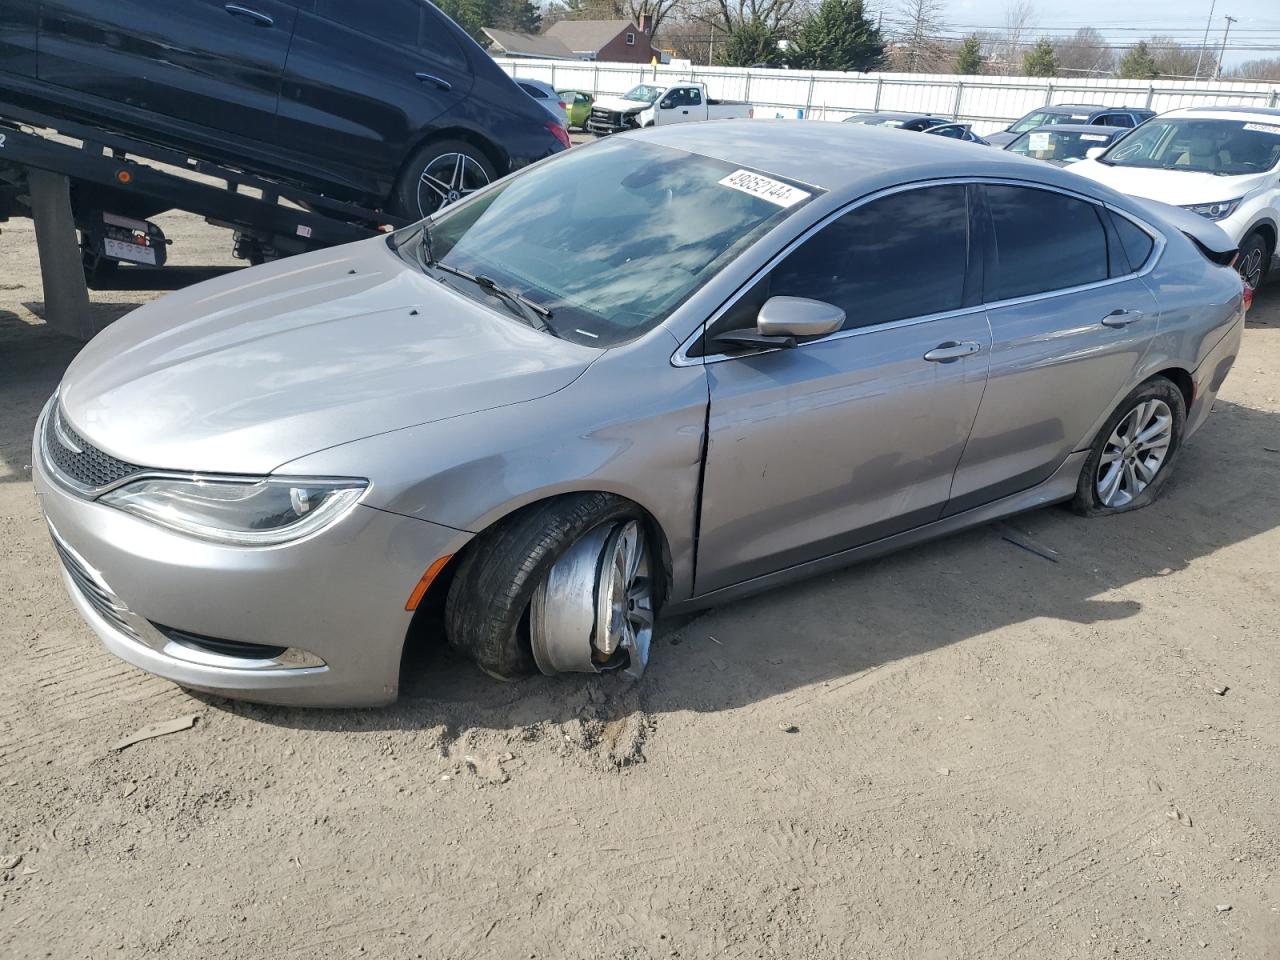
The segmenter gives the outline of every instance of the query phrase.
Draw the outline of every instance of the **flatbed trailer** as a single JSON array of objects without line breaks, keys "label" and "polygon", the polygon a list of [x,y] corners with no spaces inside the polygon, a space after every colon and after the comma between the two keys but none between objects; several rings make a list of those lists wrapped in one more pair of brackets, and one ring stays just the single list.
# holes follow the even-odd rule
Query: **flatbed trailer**
[{"label": "flatbed trailer", "polygon": [[34,220],[45,295],[45,321],[56,330],[86,340],[96,332],[88,307],[88,286],[109,282],[118,264],[129,263],[159,269],[166,263],[168,240],[151,218],[170,209],[190,212],[233,232],[233,255],[252,264],[366,238],[408,222],[402,217],[326,197],[294,184],[273,180],[91,125],[63,120],[0,101],[0,222],[16,216]]}]

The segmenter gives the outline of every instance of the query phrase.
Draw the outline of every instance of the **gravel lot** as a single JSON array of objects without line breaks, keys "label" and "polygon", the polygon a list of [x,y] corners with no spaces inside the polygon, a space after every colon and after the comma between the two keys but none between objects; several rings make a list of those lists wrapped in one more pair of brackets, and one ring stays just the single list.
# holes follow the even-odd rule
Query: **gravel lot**
[{"label": "gravel lot", "polygon": [[[380,711],[303,712],[194,697],[105,654],[67,601],[29,480],[31,426],[77,345],[46,331],[30,223],[13,221],[0,237],[0,677],[0,957],[184,957],[877,958],[1280,958],[1280,587],[1280,283],[1260,292],[1238,362],[1206,427],[1186,449],[1163,499],[1146,512],[1095,522],[1053,508],[1016,518],[1010,526],[1059,553],[1056,564],[1013,545],[991,526],[664,627],[643,685],[573,678],[496,685],[440,648],[414,654],[400,704]],[[187,216],[164,217],[173,263],[228,263],[229,235]],[[111,745],[140,727],[193,713],[194,727],[114,752]],[[105,319],[157,294],[124,291],[93,294]]]}]

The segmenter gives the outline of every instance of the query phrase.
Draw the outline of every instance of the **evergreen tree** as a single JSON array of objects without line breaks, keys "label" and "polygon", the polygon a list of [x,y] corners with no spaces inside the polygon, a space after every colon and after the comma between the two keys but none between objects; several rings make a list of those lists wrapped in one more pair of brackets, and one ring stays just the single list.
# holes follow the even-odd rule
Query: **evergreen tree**
[{"label": "evergreen tree", "polygon": [[1125,79],[1153,79],[1159,76],[1159,70],[1146,42],[1140,41],[1126,52],[1118,65],[1118,77]]},{"label": "evergreen tree", "polygon": [[788,53],[790,66],[800,69],[867,72],[879,66],[883,58],[885,47],[878,29],[866,14],[863,0],[822,0],[819,6],[801,22]]},{"label": "evergreen tree", "polygon": [[981,72],[983,60],[980,40],[976,34],[972,34],[963,40],[957,52],[954,70],[955,74],[970,75],[975,75]]},{"label": "evergreen tree", "polygon": [[726,43],[718,52],[717,61],[722,66],[749,66],[759,63],[770,63],[777,62],[779,58],[777,39],[773,32],[760,20],[752,20],[744,23],[731,33]]},{"label": "evergreen tree", "polygon": [[1023,57],[1023,72],[1025,76],[1036,77],[1055,77],[1059,69],[1055,51],[1049,40],[1042,37]]}]

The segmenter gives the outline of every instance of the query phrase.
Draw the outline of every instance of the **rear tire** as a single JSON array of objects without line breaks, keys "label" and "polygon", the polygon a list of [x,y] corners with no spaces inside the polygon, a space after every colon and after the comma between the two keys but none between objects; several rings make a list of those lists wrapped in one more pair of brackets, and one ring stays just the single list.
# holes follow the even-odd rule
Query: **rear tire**
[{"label": "rear tire", "polygon": [[1081,516],[1092,517],[1121,513],[1145,507],[1155,500],[1166,481],[1181,444],[1186,415],[1185,399],[1178,387],[1165,377],[1156,377],[1140,385],[1121,402],[1099,431],[1081,472],[1071,508]]},{"label": "rear tire", "polygon": [[636,520],[644,530],[648,525],[639,508],[629,501],[608,493],[584,493],[564,496],[528,507],[478,535],[467,548],[447,597],[445,616],[449,644],[469,655],[486,674],[508,682],[537,672],[529,634],[529,607],[534,593],[558,559],[584,535],[603,524]]},{"label": "rear tire", "polygon": [[394,189],[392,201],[395,212],[413,219],[420,219],[433,214],[444,206],[459,200],[496,179],[497,174],[490,160],[473,144],[455,140],[441,140],[424,145],[411,156]]},{"label": "rear tire", "polygon": [[1260,231],[1254,231],[1242,242],[1236,261],[1238,271],[1243,279],[1256,290],[1266,278],[1273,252],[1267,239]]}]

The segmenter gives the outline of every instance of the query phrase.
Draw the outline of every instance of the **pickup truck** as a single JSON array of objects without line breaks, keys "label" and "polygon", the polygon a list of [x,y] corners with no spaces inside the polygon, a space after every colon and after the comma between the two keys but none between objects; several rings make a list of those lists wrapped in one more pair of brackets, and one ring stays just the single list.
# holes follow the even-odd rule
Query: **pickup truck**
[{"label": "pickup truck", "polygon": [[585,128],[598,136],[651,126],[694,121],[753,117],[753,108],[747,102],[719,100],[708,97],[704,83],[683,81],[671,86],[640,84],[620,97],[602,96],[595,100]]}]

